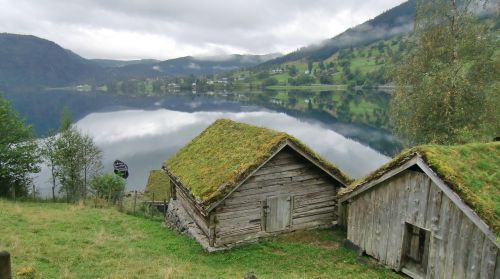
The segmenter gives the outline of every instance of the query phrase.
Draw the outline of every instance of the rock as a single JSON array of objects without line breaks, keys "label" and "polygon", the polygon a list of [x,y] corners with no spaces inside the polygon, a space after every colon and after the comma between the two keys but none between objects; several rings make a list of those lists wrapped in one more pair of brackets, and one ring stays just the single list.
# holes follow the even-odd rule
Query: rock
[{"label": "rock", "polygon": [[257,279],[257,278],[253,272],[248,272],[244,277],[244,279]]}]

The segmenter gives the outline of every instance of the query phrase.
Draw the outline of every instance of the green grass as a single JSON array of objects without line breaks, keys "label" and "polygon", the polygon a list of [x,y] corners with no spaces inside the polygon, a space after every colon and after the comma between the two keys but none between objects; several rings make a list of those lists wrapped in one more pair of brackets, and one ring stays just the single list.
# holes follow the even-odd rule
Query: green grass
[{"label": "green grass", "polygon": [[0,199],[0,250],[8,250],[11,254],[14,274],[23,268],[33,268],[35,278],[242,278],[248,272],[254,272],[258,278],[402,278],[398,275],[366,257],[358,258],[356,254],[342,247],[341,243],[345,236],[341,231],[321,230],[296,233],[214,254],[208,254],[193,240],[185,236],[179,235],[163,227],[160,222],[127,215],[112,209],[96,209],[89,207],[74,205],[42,203],[15,203]]}]

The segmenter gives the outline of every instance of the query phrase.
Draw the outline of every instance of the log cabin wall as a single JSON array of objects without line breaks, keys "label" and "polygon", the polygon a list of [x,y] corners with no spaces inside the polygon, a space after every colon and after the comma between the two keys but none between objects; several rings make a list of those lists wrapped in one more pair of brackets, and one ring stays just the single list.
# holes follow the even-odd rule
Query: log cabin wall
[{"label": "log cabin wall", "polygon": [[401,173],[358,195],[349,200],[347,206],[347,213],[348,239],[370,255],[394,269],[399,270],[405,268],[405,248],[411,246],[407,236],[408,228],[421,228],[423,232],[429,232],[428,248],[423,250],[426,263],[423,277],[428,278],[500,278],[500,254],[497,247],[431,180],[426,174],[418,171],[405,170]]},{"label": "log cabin wall", "polygon": [[[337,201],[335,197],[340,184],[321,170],[288,147],[286,147],[269,161],[215,209],[215,247],[249,241],[259,238],[295,230],[332,226],[333,222],[337,219],[336,213]],[[275,212],[276,220],[265,219],[273,212],[266,213],[266,206],[269,206],[268,211],[272,211],[272,205],[267,203],[281,203],[287,206],[279,208],[280,212]],[[289,220],[281,220],[287,216]],[[270,226],[277,227],[271,230]]]}]

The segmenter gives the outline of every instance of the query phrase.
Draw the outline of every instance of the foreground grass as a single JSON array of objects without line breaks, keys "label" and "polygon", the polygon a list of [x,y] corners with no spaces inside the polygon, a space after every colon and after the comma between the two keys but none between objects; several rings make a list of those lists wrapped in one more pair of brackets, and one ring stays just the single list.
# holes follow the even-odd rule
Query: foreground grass
[{"label": "foreground grass", "polygon": [[378,265],[368,258],[359,258],[352,252],[340,247],[344,235],[339,231],[323,230],[297,233],[256,244],[236,248],[232,250],[209,255],[194,241],[162,227],[160,222],[124,214],[112,209],[97,209],[76,205],[54,204],[18,203],[0,200],[0,250],[8,250],[12,255],[13,269],[14,273],[25,267],[32,267],[36,278],[242,278],[248,272],[254,272],[258,278],[400,278],[397,274]]}]

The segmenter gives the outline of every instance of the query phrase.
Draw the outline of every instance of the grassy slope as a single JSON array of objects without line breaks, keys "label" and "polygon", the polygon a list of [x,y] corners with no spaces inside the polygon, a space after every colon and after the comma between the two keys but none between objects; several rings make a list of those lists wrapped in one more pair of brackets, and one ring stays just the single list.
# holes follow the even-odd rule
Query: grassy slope
[{"label": "grassy slope", "polygon": [[[398,48],[401,41],[401,37],[396,37],[391,39],[381,40],[365,46],[345,50],[351,58],[347,58],[350,62],[349,67],[353,74],[358,68],[363,75],[379,70],[382,66],[391,66],[391,55],[398,52]],[[271,74],[270,77],[278,79],[278,85],[268,87],[268,89],[276,90],[291,89],[303,90],[306,89],[320,89],[319,83],[319,79],[316,78],[316,82],[312,85],[294,86],[287,84],[288,80],[291,77],[286,71],[278,74]],[[334,85],[338,85],[342,86],[346,84],[345,80],[340,79],[343,75],[341,67],[338,65],[339,61],[338,51],[324,61],[325,64],[332,62],[337,65],[333,76]],[[271,67],[272,68],[284,68],[287,66],[296,65],[299,74],[304,73],[307,69],[308,60],[296,60],[298,61],[289,62]],[[247,81],[260,82],[256,76],[261,70],[253,72],[246,70],[232,72],[232,77],[237,77],[242,74],[247,77]],[[313,71],[319,69],[319,62],[313,62]],[[378,43],[383,43],[384,47],[382,53],[378,48]],[[321,88],[321,90],[332,90],[329,85],[322,85],[326,88]]]},{"label": "grassy slope", "polygon": [[178,235],[162,227],[159,222],[123,214],[111,209],[95,209],[76,205],[54,204],[14,203],[0,200],[0,249],[11,251],[14,273],[24,267],[31,267],[35,270],[36,278],[241,278],[248,272],[253,271],[258,278],[401,278],[395,273],[376,264],[372,260],[365,257],[358,259],[355,253],[340,247],[344,234],[338,231],[324,230],[297,233],[258,244],[254,244],[215,254],[206,254],[198,244],[187,237]]}]

